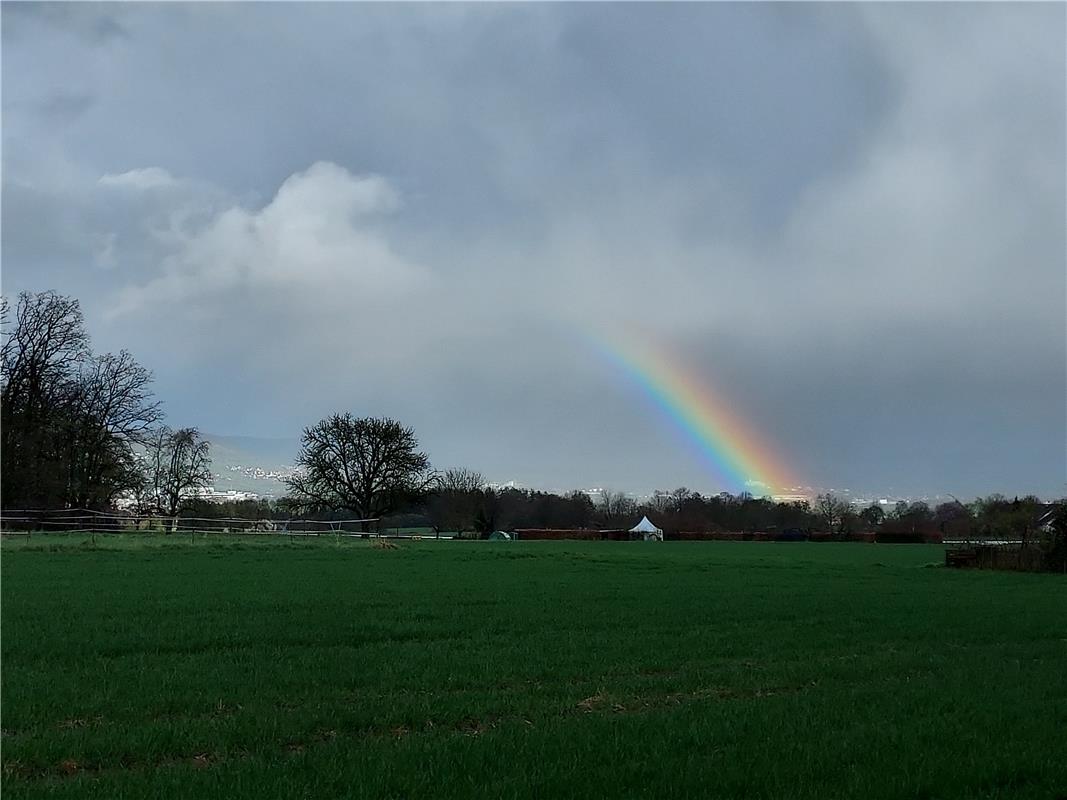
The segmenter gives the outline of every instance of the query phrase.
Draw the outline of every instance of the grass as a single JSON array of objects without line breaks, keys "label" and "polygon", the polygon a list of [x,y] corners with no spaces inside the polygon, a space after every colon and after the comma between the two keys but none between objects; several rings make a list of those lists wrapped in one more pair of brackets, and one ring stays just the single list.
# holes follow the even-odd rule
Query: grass
[{"label": "grass", "polygon": [[397,550],[374,550],[364,540],[223,538],[36,536],[2,543],[2,789],[6,798],[334,797],[1051,798],[1067,796],[1067,585],[1061,576],[944,570],[941,549],[932,546],[730,543],[403,542]]}]

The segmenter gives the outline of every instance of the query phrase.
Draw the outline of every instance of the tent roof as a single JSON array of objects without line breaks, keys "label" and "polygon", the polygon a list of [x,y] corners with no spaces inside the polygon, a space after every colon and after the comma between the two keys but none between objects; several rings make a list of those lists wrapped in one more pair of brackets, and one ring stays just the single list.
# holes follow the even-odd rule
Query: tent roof
[{"label": "tent roof", "polygon": [[656,532],[662,532],[660,528],[656,527],[648,518],[647,516],[644,516],[640,522],[634,527],[630,529],[630,532],[649,532],[647,533]]}]

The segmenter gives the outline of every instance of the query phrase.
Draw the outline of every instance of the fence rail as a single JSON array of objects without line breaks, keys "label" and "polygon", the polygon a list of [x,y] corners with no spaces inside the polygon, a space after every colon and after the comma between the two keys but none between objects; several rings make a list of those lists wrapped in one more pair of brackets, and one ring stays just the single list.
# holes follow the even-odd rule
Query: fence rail
[{"label": "fence rail", "polygon": [[380,518],[328,520],[225,517],[221,518],[145,515],[115,512],[103,512],[87,509],[13,509],[0,512],[0,533],[6,535],[26,535],[33,532],[92,533],[164,533],[314,536],[329,535],[354,537],[383,535],[379,528]]}]

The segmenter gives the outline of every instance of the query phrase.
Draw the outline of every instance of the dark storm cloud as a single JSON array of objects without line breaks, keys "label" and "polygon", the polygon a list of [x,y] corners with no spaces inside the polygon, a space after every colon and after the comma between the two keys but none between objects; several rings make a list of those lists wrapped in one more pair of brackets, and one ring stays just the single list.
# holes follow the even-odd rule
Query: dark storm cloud
[{"label": "dark storm cloud", "polygon": [[718,488],[667,424],[584,345],[586,333],[640,323],[720,390],[812,484],[921,491],[1062,490],[1064,476],[1064,10],[1061,6],[496,5],[198,4],[17,8],[7,3],[4,14],[4,290],[53,287],[82,296],[100,347],[132,346],[155,371],[173,417],[220,432],[285,436],[336,408],[397,415],[415,426],[440,465],[463,464],[539,485]]}]

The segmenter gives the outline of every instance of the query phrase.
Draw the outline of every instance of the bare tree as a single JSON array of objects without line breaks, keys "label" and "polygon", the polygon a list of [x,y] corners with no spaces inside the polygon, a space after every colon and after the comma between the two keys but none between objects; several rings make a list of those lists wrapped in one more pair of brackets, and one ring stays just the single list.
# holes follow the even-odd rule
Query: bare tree
[{"label": "bare tree", "polygon": [[93,357],[78,301],[52,292],[20,294],[12,321],[6,298],[0,306],[4,334],[0,355],[2,423],[0,427],[0,457],[3,473],[3,504],[36,507],[76,506],[104,509],[117,494],[134,486],[139,474],[133,449],[162,415],[150,392],[151,375],[126,352]]},{"label": "bare tree", "polygon": [[12,321],[7,300],[2,302],[3,340],[0,355],[2,382],[0,445],[3,474],[3,504],[44,507],[67,506],[106,507],[117,494],[130,486],[136,474],[132,446],[160,416],[159,405],[150,398],[151,375],[137,364],[129,353],[92,357],[78,301],[52,292],[20,294]]},{"label": "bare tree", "polygon": [[89,355],[89,340],[78,300],[49,291],[40,293],[23,292],[19,296],[13,325],[9,325],[7,301],[3,305],[3,340],[0,351],[4,400],[12,407],[29,412],[39,411],[46,405],[50,395],[70,379],[78,367]]},{"label": "bare tree", "polygon": [[4,507],[52,507],[66,504],[66,484],[68,477],[58,433],[64,421],[62,412],[81,363],[88,357],[89,349],[81,311],[77,301],[51,292],[37,294],[25,292],[19,295],[12,319],[6,298],[2,308],[2,343],[0,353],[0,467],[3,475],[2,500]]},{"label": "bare tree", "polygon": [[210,443],[202,438],[196,428],[185,428],[175,431],[165,426],[153,433],[146,446],[146,473],[140,505],[144,511],[172,517],[172,530],[176,525],[176,519],[189,497],[190,490],[207,486],[213,480],[210,468]]},{"label": "bare tree", "polygon": [[377,518],[396,510],[401,504],[417,499],[433,486],[434,478],[427,455],[418,449],[418,442],[412,429],[388,418],[356,418],[347,413],[335,414],[304,430],[301,451],[297,459],[301,472],[288,480],[292,495],[306,506],[355,512],[362,519]]},{"label": "bare tree", "polygon": [[649,499],[647,504],[649,509],[659,514],[665,514],[671,511],[675,508],[675,499],[671,492],[657,489],[653,493]]},{"label": "bare tree", "polygon": [[973,519],[970,509],[958,499],[953,496],[952,501],[939,504],[933,511],[933,521],[943,536],[957,538],[970,539],[973,525]]},{"label": "bare tree", "polygon": [[849,510],[849,505],[831,493],[817,495],[813,511],[832,536],[837,537],[843,535],[845,517]]},{"label": "bare tree", "polygon": [[435,487],[440,490],[471,493],[478,491],[485,487],[486,483],[484,476],[480,472],[463,468],[452,468],[436,476]]},{"label": "bare tree", "polygon": [[883,522],[885,518],[885,513],[881,506],[875,504],[867,507],[859,514],[859,518],[867,528],[874,529],[880,526]]},{"label": "bare tree", "polygon": [[606,489],[601,492],[601,500],[598,510],[604,525],[610,527],[632,524],[637,510],[636,501],[621,492]]},{"label": "bare tree", "polygon": [[447,469],[436,477],[426,504],[426,512],[437,537],[442,530],[462,533],[468,530],[473,530],[478,519],[478,514],[484,503],[486,482],[483,475],[479,472],[463,468]]},{"label": "bare tree", "polygon": [[100,507],[108,504],[117,493],[134,488],[139,477],[133,447],[144,444],[150,439],[149,430],[163,418],[160,403],[153,400],[150,389],[151,374],[137,363],[126,350],[117,355],[108,354],[90,359],[82,368],[69,399],[68,424],[65,436],[69,469],[69,496],[73,504],[85,507]]}]

